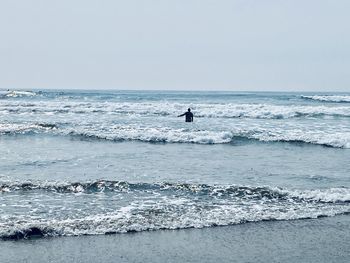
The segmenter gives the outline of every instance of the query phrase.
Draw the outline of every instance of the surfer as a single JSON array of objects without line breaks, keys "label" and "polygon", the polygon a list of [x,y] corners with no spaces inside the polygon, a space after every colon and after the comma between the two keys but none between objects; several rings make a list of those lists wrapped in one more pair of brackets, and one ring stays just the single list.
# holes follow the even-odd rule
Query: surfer
[{"label": "surfer", "polygon": [[186,116],[185,118],[185,122],[193,122],[193,113],[192,113],[190,108],[188,108],[188,111],[180,115],[178,115],[178,117],[185,116]]}]

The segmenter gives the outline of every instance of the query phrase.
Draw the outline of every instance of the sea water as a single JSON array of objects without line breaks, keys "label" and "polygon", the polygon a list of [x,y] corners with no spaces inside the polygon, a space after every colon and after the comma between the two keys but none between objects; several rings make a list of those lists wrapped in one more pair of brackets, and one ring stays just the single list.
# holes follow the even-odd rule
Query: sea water
[{"label": "sea water", "polygon": [[[0,91],[0,237],[4,239],[17,239],[35,236],[67,236],[105,234],[165,229],[199,228],[275,220],[292,220],[349,215],[350,208],[350,93],[278,93],[228,92],[142,91]],[[176,117],[185,112],[190,107],[194,115],[194,123],[184,123],[184,117]]]}]

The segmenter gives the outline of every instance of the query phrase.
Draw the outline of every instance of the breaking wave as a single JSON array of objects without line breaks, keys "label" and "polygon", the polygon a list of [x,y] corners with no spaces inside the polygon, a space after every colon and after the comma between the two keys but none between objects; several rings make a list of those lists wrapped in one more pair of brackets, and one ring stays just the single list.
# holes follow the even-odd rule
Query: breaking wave
[{"label": "breaking wave", "polygon": [[118,142],[127,141],[137,141],[153,143],[185,143],[208,144],[234,144],[243,140],[251,140],[265,142],[277,142],[300,143],[320,145],[337,148],[350,148],[350,132],[345,131],[341,132],[331,131],[327,132],[307,131],[297,129],[293,129],[282,131],[278,129],[254,129],[244,128],[240,129],[223,131],[191,129],[183,128],[177,129],[169,127],[144,127],[123,125],[125,126],[114,125],[107,128],[97,126],[81,127],[77,127],[73,129],[60,124],[50,123],[22,124],[6,124],[0,124],[0,135],[33,134],[39,134],[41,133],[64,136],[71,136],[89,140],[105,140]]},{"label": "breaking wave", "polygon": [[150,128],[132,127],[125,126],[121,127],[113,127],[111,130],[100,132],[93,131],[75,130],[68,133],[72,136],[77,136],[89,139],[102,139],[114,141],[127,141],[131,140],[136,141],[160,143],[187,143],[210,144],[220,144],[240,142],[242,140],[255,140],[263,142],[280,142],[299,143],[314,144],[337,148],[350,148],[350,133],[340,132],[328,133],[307,132],[300,130],[293,130],[281,132],[277,130],[247,130],[225,131],[192,130],[186,129],[173,129],[164,127]]},{"label": "breaking wave", "polygon": [[198,228],[239,224],[250,222],[315,218],[350,213],[350,188],[336,188],[312,190],[291,190],[279,188],[242,186],[231,185],[223,186],[217,185],[169,183],[146,184],[146,183],[132,184],[127,182],[109,181],[95,181],[95,182],[63,184],[50,183],[42,184],[26,184],[2,185],[3,188],[11,188],[7,191],[45,191],[69,194],[84,193],[89,194],[118,192],[127,193],[149,193],[153,198],[138,198],[110,212],[101,213],[79,217],[54,219],[48,218],[29,217],[16,219],[9,222],[0,222],[0,237],[4,239],[19,239],[35,237],[58,236],[69,236],[124,233],[129,232],[168,229]]},{"label": "breaking wave", "polygon": [[303,202],[342,203],[346,203],[350,202],[350,189],[346,188],[337,188],[310,190],[288,190],[281,188],[243,186],[235,185],[216,185],[200,184],[163,182],[157,183],[131,183],[123,181],[96,180],[98,181],[78,182],[22,182],[0,183],[0,192],[4,193],[20,191],[34,191],[38,190],[50,192],[65,193],[84,193],[91,194],[101,192],[120,192],[139,191],[170,192],[175,193],[225,198],[230,197],[259,200],[263,199],[286,200],[291,200]]},{"label": "breaking wave", "polygon": [[[67,116],[80,114],[93,114],[97,115],[101,114],[129,116],[171,116],[175,117],[187,107],[187,104],[180,103],[160,102],[99,102],[49,101],[33,101],[29,102],[21,101],[8,101],[6,104],[0,105],[0,113],[7,114],[15,113],[28,114],[42,114],[46,115],[57,114],[67,114]],[[196,118],[240,118],[263,119],[280,119],[303,118],[336,117],[350,117],[350,108],[345,106],[333,106],[315,105],[311,106],[301,105],[281,105],[259,104],[234,104],[230,103],[224,104],[202,104],[193,105],[192,109]]]},{"label": "breaking wave", "polygon": [[36,123],[32,124],[28,123],[0,123],[0,135],[3,135],[10,134],[8,135],[37,133],[47,132],[54,129],[58,129],[57,128],[56,124],[46,123]]},{"label": "breaking wave", "polygon": [[11,97],[15,98],[20,97],[29,97],[36,96],[37,94],[37,93],[30,91],[19,91],[13,90],[15,91],[6,91],[5,93],[3,90],[0,94],[0,97]]},{"label": "breaking wave", "polygon": [[322,95],[306,96],[302,95],[304,96],[300,96],[304,99],[312,100],[316,101],[327,102],[331,102],[346,103],[350,103],[350,95]]}]

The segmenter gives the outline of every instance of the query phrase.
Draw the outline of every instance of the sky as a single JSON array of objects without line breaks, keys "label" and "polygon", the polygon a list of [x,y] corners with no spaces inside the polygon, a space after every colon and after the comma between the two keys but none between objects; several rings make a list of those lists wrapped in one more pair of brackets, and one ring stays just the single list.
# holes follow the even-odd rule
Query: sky
[{"label": "sky", "polygon": [[29,0],[0,0],[0,89],[89,89],[186,90],[277,91],[350,91],[350,1],[346,0],[162,0]]}]

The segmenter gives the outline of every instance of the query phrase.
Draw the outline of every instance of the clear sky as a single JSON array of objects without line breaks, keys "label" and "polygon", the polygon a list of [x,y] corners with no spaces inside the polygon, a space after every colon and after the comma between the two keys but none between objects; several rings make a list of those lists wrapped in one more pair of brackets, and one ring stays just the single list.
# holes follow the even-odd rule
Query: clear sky
[{"label": "clear sky", "polygon": [[148,89],[270,91],[350,91],[350,0],[166,0],[0,0],[0,89],[64,88],[97,89]]}]

